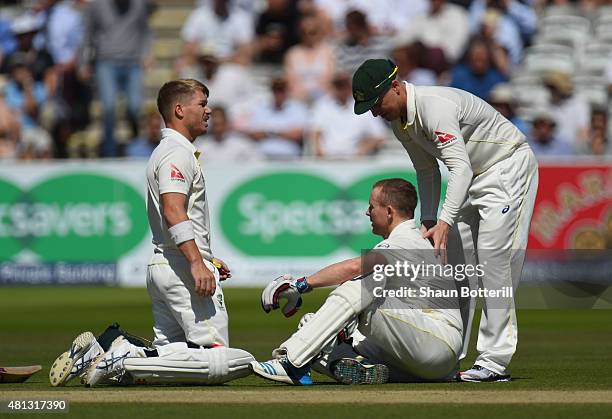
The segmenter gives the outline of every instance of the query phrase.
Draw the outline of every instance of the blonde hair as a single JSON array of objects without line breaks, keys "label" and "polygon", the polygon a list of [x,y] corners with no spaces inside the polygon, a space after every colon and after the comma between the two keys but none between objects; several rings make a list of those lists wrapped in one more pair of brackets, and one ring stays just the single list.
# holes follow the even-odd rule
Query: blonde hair
[{"label": "blonde hair", "polygon": [[202,83],[194,79],[180,79],[167,82],[160,88],[157,99],[157,107],[165,122],[168,122],[171,118],[175,104],[185,101],[191,98],[195,92],[200,91],[204,93],[207,97],[209,94],[209,89]]}]

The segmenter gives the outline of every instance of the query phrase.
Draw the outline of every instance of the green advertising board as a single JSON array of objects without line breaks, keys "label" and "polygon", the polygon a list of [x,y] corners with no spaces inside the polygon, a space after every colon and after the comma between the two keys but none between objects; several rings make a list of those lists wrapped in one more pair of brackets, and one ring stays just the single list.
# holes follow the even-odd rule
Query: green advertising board
[{"label": "green advertising board", "polygon": [[[244,255],[258,257],[320,257],[329,255],[341,248],[350,249],[357,253],[362,249],[373,247],[381,239],[372,234],[369,219],[365,216],[371,187],[376,181],[386,178],[401,177],[417,185],[415,171],[389,169],[372,173],[357,179],[349,185],[340,185],[329,177],[302,171],[274,171],[260,174],[238,184],[229,191],[221,204],[220,217],[221,229],[226,239]],[[443,184],[442,196],[446,192]]]},{"label": "green advertising board", "polygon": [[115,178],[97,174],[73,172],[47,178],[27,190],[5,179],[0,180],[0,261],[7,261],[25,249],[31,250],[43,262],[113,262],[140,244],[148,230],[144,200],[142,195],[129,184]]}]

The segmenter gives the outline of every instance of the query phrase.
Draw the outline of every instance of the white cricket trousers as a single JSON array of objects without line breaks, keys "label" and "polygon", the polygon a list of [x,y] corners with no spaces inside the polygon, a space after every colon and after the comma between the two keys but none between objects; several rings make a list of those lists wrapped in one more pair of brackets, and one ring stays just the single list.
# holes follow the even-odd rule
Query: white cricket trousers
[{"label": "white cricket trousers", "polygon": [[308,322],[279,347],[285,351],[290,362],[299,367],[314,360],[354,316],[359,316],[360,322],[358,330],[363,337],[353,345],[354,351],[346,351],[340,347],[327,358],[327,365],[340,357],[362,355],[371,362],[384,364],[389,367],[391,381],[405,381],[438,380],[444,379],[455,370],[462,343],[461,325],[458,312],[455,318],[445,315],[444,310],[407,309],[405,303],[398,303],[398,309],[393,309],[393,301],[387,301],[383,310],[372,306],[372,297],[362,290],[361,280],[347,281],[335,289],[320,308]]},{"label": "white cricket trousers", "polygon": [[151,258],[147,273],[147,289],[152,302],[152,308],[154,323],[154,338],[153,345],[157,347],[171,343],[188,341],[204,347],[229,346],[228,327],[228,319],[223,292],[219,284],[219,272],[209,261],[203,260],[207,267],[214,273],[217,285],[215,294],[211,297],[202,297],[195,292],[194,280],[191,274],[190,265],[182,254],[167,253],[155,253]]},{"label": "white cricket trousers", "polygon": [[[538,185],[538,165],[532,150],[527,144],[523,144],[509,157],[495,164],[485,172],[475,177],[448,242],[449,263],[483,264],[484,272],[480,282],[473,277],[469,282],[470,288],[500,289],[510,286],[516,292],[522,271],[530,226]],[[509,374],[508,366],[516,349],[518,338],[518,330],[514,298],[484,297],[477,344],[478,357],[474,363],[500,374]],[[476,301],[475,297],[462,301],[462,314],[464,337],[461,359],[466,356]]]}]

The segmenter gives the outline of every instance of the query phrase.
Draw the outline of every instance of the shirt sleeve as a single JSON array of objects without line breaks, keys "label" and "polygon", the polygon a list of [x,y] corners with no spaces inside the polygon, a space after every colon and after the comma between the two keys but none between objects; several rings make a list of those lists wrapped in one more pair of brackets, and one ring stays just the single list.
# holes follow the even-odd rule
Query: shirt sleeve
[{"label": "shirt sleeve", "polygon": [[473,176],[471,165],[463,137],[460,129],[457,105],[449,100],[442,98],[431,98],[423,107],[421,114],[423,118],[423,124],[428,140],[432,141],[438,152],[440,160],[446,165],[449,171],[449,177],[445,199],[439,219],[452,226],[460,209],[466,198]]},{"label": "shirt sleeve", "polygon": [[390,248],[390,244],[388,240],[384,239],[386,240],[384,240],[380,242],[375,246],[374,245],[374,249],[388,249]]},{"label": "shirt sleeve", "polygon": [[161,159],[158,168],[158,178],[160,194],[174,192],[181,193],[188,196],[194,179],[193,158],[189,154],[187,150],[176,149],[169,153]]},{"label": "shirt sleeve", "polygon": [[408,141],[404,146],[411,159],[416,172],[421,212],[421,220],[436,220],[440,198],[441,184],[441,178],[438,164],[436,158],[428,153],[416,143],[413,141]]}]

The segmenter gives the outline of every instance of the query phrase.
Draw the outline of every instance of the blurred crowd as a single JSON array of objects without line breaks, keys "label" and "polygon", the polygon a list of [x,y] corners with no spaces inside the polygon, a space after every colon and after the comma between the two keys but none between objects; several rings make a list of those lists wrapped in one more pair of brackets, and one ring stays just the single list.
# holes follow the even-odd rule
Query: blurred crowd
[{"label": "blurred crowd", "polygon": [[[541,74],[541,85],[547,89],[547,104],[523,113],[511,81],[522,69],[525,49],[534,43],[541,17],[549,8],[567,8],[590,19],[605,7],[612,7],[612,1],[524,0],[195,0],[180,30],[181,48],[174,62],[167,65],[175,77],[198,78],[210,88],[211,119],[209,133],[196,141],[203,155],[219,160],[245,161],[266,159],[335,158],[400,153],[385,122],[370,115],[357,117],[352,111],[351,75],[365,58],[389,57],[399,66],[398,77],[417,85],[443,85],[464,89],[486,100],[525,133],[538,156],[611,155],[608,101],[596,104],[574,91],[572,74],[553,68]],[[147,73],[158,66],[153,46],[159,38],[150,25],[151,16],[172,2],[140,0],[33,0],[0,1],[0,159],[36,159],[82,157],[112,157],[147,158],[157,143],[162,122],[143,84]],[[606,100],[612,92],[612,55],[605,75],[609,87]],[[127,137],[120,139],[117,133],[121,122]]]}]

